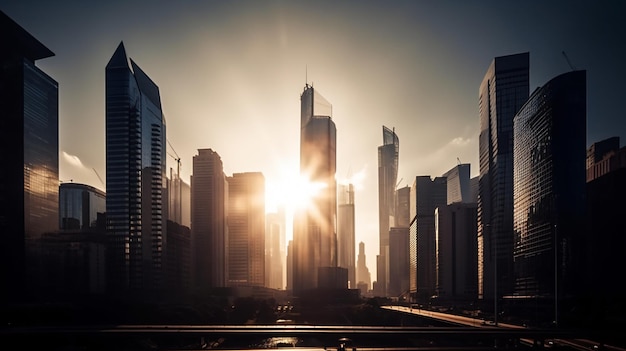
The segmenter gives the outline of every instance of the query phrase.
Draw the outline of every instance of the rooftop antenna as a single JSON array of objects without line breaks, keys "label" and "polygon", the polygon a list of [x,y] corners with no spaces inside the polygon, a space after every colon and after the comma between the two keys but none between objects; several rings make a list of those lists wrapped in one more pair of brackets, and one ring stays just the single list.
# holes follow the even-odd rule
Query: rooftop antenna
[{"label": "rooftop antenna", "polygon": [[457,165],[461,165],[461,162],[458,156],[457,158]]}]

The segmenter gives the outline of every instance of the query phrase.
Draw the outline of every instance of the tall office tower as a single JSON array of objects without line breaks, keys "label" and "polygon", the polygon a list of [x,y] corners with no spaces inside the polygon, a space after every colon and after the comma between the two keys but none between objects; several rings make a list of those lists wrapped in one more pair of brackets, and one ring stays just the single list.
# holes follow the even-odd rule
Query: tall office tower
[{"label": "tall office tower", "polygon": [[436,233],[436,294],[441,300],[470,302],[475,300],[477,295],[477,269],[476,212],[477,208],[476,203],[458,202],[437,208],[435,213]]},{"label": "tall office tower", "polygon": [[59,229],[62,231],[66,230],[99,231],[105,232],[106,196],[104,192],[90,185],[75,183],[62,183],[59,187]]},{"label": "tall office tower", "polygon": [[377,268],[377,284],[382,295],[386,296],[389,279],[388,275],[389,271],[389,231],[391,227],[395,225],[394,215],[396,203],[395,195],[398,170],[399,154],[399,139],[395,131],[383,126],[383,145],[378,147],[378,191],[379,195],[378,199],[379,211],[379,258]]},{"label": "tall office tower", "polygon": [[443,177],[436,177],[432,180],[430,176],[417,176],[412,186],[411,191],[410,215],[412,219],[410,229],[410,289],[411,295],[421,301],[426,301],[436,293],[436,251],[435,210],[446,205],[447,199],[447,179]]},{"label": "tall office tower", "polygon": [[397,297],[407,297],[409,292],[409,282],[410,278],[409,273],[410,260],[409,239],[410,241],[408,225],[407,227],[394,227],[390,228],[389,237],[389,245],[391,254],[389,258],[389,279],[388,296]]},{"label": "tall office tower", "polygon": [[357,259],[356,276],[357,282],[357,286],[361,285],[361,284],[365,285],[364,289],[360,289],[362,294],[366,294],[371,286],[371,276],[368,268],[366,264],[365,248],[365,244],[361,241],[359,244],[359,249]]},{"label": "tall office tower", "polygon": [[471,203],[475,202],[471,196],[470,171],[470,164],[459,164],[442,175],[447,179],[447,204],[460,203]]},{"label": "tall office tower", "polygon": [[287,245],[286,264],[286,290],[289,291],[293,291],[293,240],[290,240]]},{"label": "tall office tower", "polygon": [[180,178],[179,173],[174,174],[172,169],[170,167],[170,176],[166,178],[167,198],[167,219],[184,226],[189,227],[191,226],[190,206],[190,185]]},{"label": "tall office tower", "polygon": [[222,161],[218,153],[210,149],[199,149],[197,155],[193,157],[193,173],[191,177],[191,245],[192,249],[191,274],[191,288],[200,294],[213,288],[226,286],[227,268],[227,254],[226,250],[227,236],[226,211],[228,207],[228,184],[224,175]]},{"label": "tall office tower", "polygon": [[585,173],[586,153],[586,71],[572,71],[553,78],[542,87],[536,89],[514,118],[514,226],[515,240],[514,251],[515,295],[539,297],[551,295],[556,298],[571,296],[580,291],[581,253],[581,243],[584,238],[584,230],[586,177]]},{"label": "tall office tower", "polygon": [[265,286],[274,289],[285,289],[286,285],[286,265],[285,258],[286,254],[285,235],[286,220],[284,207],[280,207],[277,212],[269,213],[266,214],[265,258]]},{"label": "tall office tower", "polygon": [[[479,139],[479,182],[477,234],[478,246],[478,293],[480,299],[493,299],[495,295],[502,296],[512,293],[513,284],[513,118],[528,98],[529,90],[529,53],[521,53],[513,55],[497,57],[491,63],[480,86],[479,95],[480,132]],[[499,283],[494,287],[494,280]]]},{"label": "tall office tower", "polygon": [[150,296],[163,287],[163,255],[166,249],[166,217],[163,213],[166,181],[166,128],[161,106],[159,88],[139,67],[136,63],[127,57],[122,41],[106,66],[106,183],[107,232],[110,242],[107,272],[113,293],[124,294],[128,289],[139,294],[150,292]]},{"label": "tall office tower", "polygon": [[265,178],[261,172],[247,172],[245,173],[234,173],[232,177],[227,177],[228,187],[228,199],[227,222],[228,227],[227,244],[227,261],[228,267],[227,286],[265,286]]},{"label": "tall office tower", "polygon": [[356,289],[355,252],[356,247],[355,242],[355,215],[354,192],[353,184],[339,185],[338,208],[338,220],[337,231],[338,243],[337,247],[338,255],[338,266],[348,270],[348,285],[350,289]]},{"label": "tall office tower", "polygon": [[40,276],[38,263],[37,242],[45,232],[58,230],[58,86],[57,82],[37,67],[34,61],[54,56],[51,51],[5,14],[0,12],[0,94],[0,149],[3,161],[0,182],[0,231],[2,238],[2,257],[1,272],[3,284],[2,293],[8,298],[25,298],[26,294],[43,292],[36,287]]},{"label": "tall office tower", "polygon": [[337,209],[335,176],[336,170],[336,127],[330,116],[332,108],[328,102],[307,83],[301,96],[301,129],[300,152],[300,174],[320,186],[320,191],[312,198],[309,207],[301,210],[294,215],[294,255],[293,259],[294,277],[294,290],[295,294],[317,287],[319,269],[325,267],[337,267],[336,239],[336,213]]},{"label": "tall office tower", "polygon": [[396,195],[395,218],[395,227],[408,228],[410,224],[410,192],[411,188],[409,186],[405,186],[396,190]]},{"label": "tall office tower", "polygon": [[592,325],[598,325],[597,316],[610,315],[623,315],[623,308],[619,311],[615,306],[624,306],[618,301],[622,301],[626,287],[626,267],[623,256],[626,245],[626,223],[624,216],[626,209],[626,147],[619,147],[619,137],[614,137],[592,144],[588,151],[588,160],[590,155],[595,155],[587,165],[587,230],[584,243],[585,250],[584,269],[580,280],[586,283],[580,285],[580,293],[586,296],[590,306],[599,313],[587,314],[584,319]]}]

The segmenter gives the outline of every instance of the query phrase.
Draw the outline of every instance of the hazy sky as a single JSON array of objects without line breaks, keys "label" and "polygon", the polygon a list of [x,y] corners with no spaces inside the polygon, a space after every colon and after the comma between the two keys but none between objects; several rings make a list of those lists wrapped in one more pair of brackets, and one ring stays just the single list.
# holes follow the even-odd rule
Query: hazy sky
[{"label": "hazy sky", "polygon": [[[493,57],[530,51],[530,92],[555,76],[571,70],[563,51],[576,69],[587,69],[588,143],[619,135],[626,142],[626,120],[623,103],[626,99],[626,1],[222,1],[14,1],[0,0],[0,9],[17,22],[57,55],[37,62],[39,66],[59,83],[60,179],[104,187],[93,168],[105,181],[105,66],[121,40],[129,55],[159,86],[167,125],[168,152],[181,156],[183,178],[188,182],[193,158],[199,148],[211,148],[221,155],[226,174],[260,171],[266,176],[269,208],[276,203],[270,199],[282,194],[298,171],[300,107],[298,99],[307,81],[332,104],[333,118],[337,128],[337,180],[356,177],[356,242],[365,241],[368,267],[375,281],[378,246],[377,147],[382,144],[382,126],[394,127],[400,139],[399,186],[412,185],[415,175],[439,176],[460,162],[471,163],[472,177],[478,173],[478,88]],[[174,157],[168,157],[168,166],[176,168]]]}]

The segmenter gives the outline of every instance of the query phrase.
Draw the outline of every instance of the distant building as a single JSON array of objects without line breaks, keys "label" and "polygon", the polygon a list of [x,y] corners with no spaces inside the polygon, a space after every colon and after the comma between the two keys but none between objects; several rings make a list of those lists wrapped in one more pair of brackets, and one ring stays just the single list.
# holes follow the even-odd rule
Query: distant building
[{"label": "distant building", "polygon": [[174,174],[172,169],[170,167],[170,176],[166,179],[167,183],[167,198],[168,208],[167,212],[169,220],[180,225],[190,228],[191,224],[191,190],[190,185],[180,178],[178,173]]},{"label": "distant building", "polygon": [[228,186],[219,154],[211,149],[199,149],[197,155],[193,157],[193,173],[191,177],[191,280],[192,288],[195,292],[204,293],[213,288],[226,287],[226,280],[228,275],[227,254],[226,246],[227,242],[227,234],[226,213],[228,206]]},{"label": "distant building", "polygon": [[228,233],[226,242],[227,254],[227,286],[252,286],[265,287],[265,178],[261,172],[247,172],[245,173],[234,173],[232,177],[226,177],[228,184],[228,204],[227,215]]},{"label": "distant building", "polygon": [[355,251],[356,247],[355,242],[355,214],[354,191],[353,184],[339,186],[340,190],[338,200],[338,218],[337,231],[338,243],[337,247],[338,255],[338,266],[347,269],[348,275],[348,287],[355,290],[357,282],[356,278],[355,261],[356,263]]},{"label": "distant building", "polygon": [[409,246],[409,227],[391,227],[389,234],[389,250],[393,253],[389,258],[389,278],[388,297],[405,297],[409,295],[409,284],[410,278],[409,271],[410,261],[409,257],[410,253]]},{"label": "distant building", "polygon": [[[500,296],[510,294],[513,289],[513,138],[513,118],[529,97],[529,52],[494,58],[487,70],[481,83],[479,91],[479,112],[480,120],[479,151],[478,240],[478,293],[480,299],[494,299],[494,292]],[[497,265],[497,277],[494,279],[494,271]],[[497,288],[494,288],[494,280],[497,281]]]},{"label": "distant building", "polygon": [[286,289],[286,246],[285,241],[286,221],[285,210],[282,206],[277,212],[266,214],[265,260],[265,285],[270,288],[275,289]]},{"label": "distant building", "polygon": [[336,229],[337,213],[336,170],[336,128],[331,116],[333,107],[307,83],[301,96],[300,174],[312,182],[322,185],[320,191],[313,197],[309,208],[298,211],[294,216],[293,265],[293,291],[297,295],[306,290],[315,289],[318,285],[318,272],[321,267],[337,267],[337,244]]},{"label": "distant building", "polygon": [[470,179],[470,164],[459,164],[442,175],[447,179],[447,204],[460,203],[474,203],[476,202],[472,196],[472,191]]},{"label": "distant building", "polygon": [[1,278],[3,283],[2,300],[27,299],[33,295],[39,295],[45,291],[38,287],[42,275],[38,243],[44,233],[58,230],[59,153],[58,126],[58,83],[34,64],[38,61],[55,55],[51,51],[5,14],[0,11],[0,78],[0,151],[3,161],[0,176],[0,233],[2,240]]},{"label": "distant building", "polygon": [[395,220],[394,227],[403,227],[408,228],[410,224],[410,186],[406,186],[396,190]]},{"label": "distant building", "polygon": [[476,207],[476,203],[469,203],[458,202],[442,206],[437,208],[435,213],[436,229],[436,295],[442,300],[465,302],[476,300],[477,294],[477,276]]},{"label": "distant building", "polygon": [[561,298],[576,295],[581,288],[581,252],[585,231],[585,211],[586,105],[586,71],[572,71],[555,77],[540,88],[536,89],[516,115],[514,121],[514,189],[514,229],[515,295],[532,298],[549,296]]},{"label": "distant building", "polygon": [[166,205],[162,200],[166,194],[166,126],[161,107],[159,88],[139,67],[136,63],[127,57],[124,46],[121,42],[106,66],[106,180],[107,234],[110,244],[107,253],[107,273],[111,291],[127,298],[129,292],[140,299],[156,298],[164,287],[164,254],[166,250],[166,215],[163,210]]},{"label": "distant building", "polygon": [[588,148],[586,165],[587,173],[586,178],[587,182],[591,181],[615,170],[626,167],[626,148],[620,148],[619,145],[620,141],[619,137],[612,137],[607,139],[594,143]]},{"label": "distant building", "polygon": [[368,267],[366,266],[365,245],[363,242],[360,242],[357,260],[356,273],[357,286],[361,291],[361,295],[366,295],[371,287],[371,276]]},{"label": "distant building", "polygon": [[410,251],[410,294],[419,301],[425,302],[436,293],[436,243],[435,220],[435,209],[445,206],[447,199],[447,180],[443,177],[417,176],[411,188],[411,216],[412,220],[409,231],[410,235],[409,247]]},{"label": "distant building", "polygon": [[395,225],[396,190],[399,158],[399,139],[394,129],[389,129],[383,125],[383,145],[378,147],[378,191],[379,221],[379,258],[377,261],[377,286],[381,296],[386,296],[389,282],[389,231],[391,227]]},{"label": "distant building", "polygon": [[59,189],[59,229],[62,231],[79,231],[97,231],[104,233],[106,229],[105,217],[106,209],[106,194],[102,191],[90,185],[75,183],[61,183]]}]

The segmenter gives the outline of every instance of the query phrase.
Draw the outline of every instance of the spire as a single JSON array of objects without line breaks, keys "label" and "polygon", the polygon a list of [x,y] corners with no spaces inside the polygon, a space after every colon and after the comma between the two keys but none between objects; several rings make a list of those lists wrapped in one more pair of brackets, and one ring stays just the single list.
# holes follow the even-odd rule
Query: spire
[{"label": "spire", "polygon": [[123,43],[123,41],[121,41],[106,67],[106,69],[115,68],[126,67],[127,69],[128,65],[128,60],[125,49]]}]

